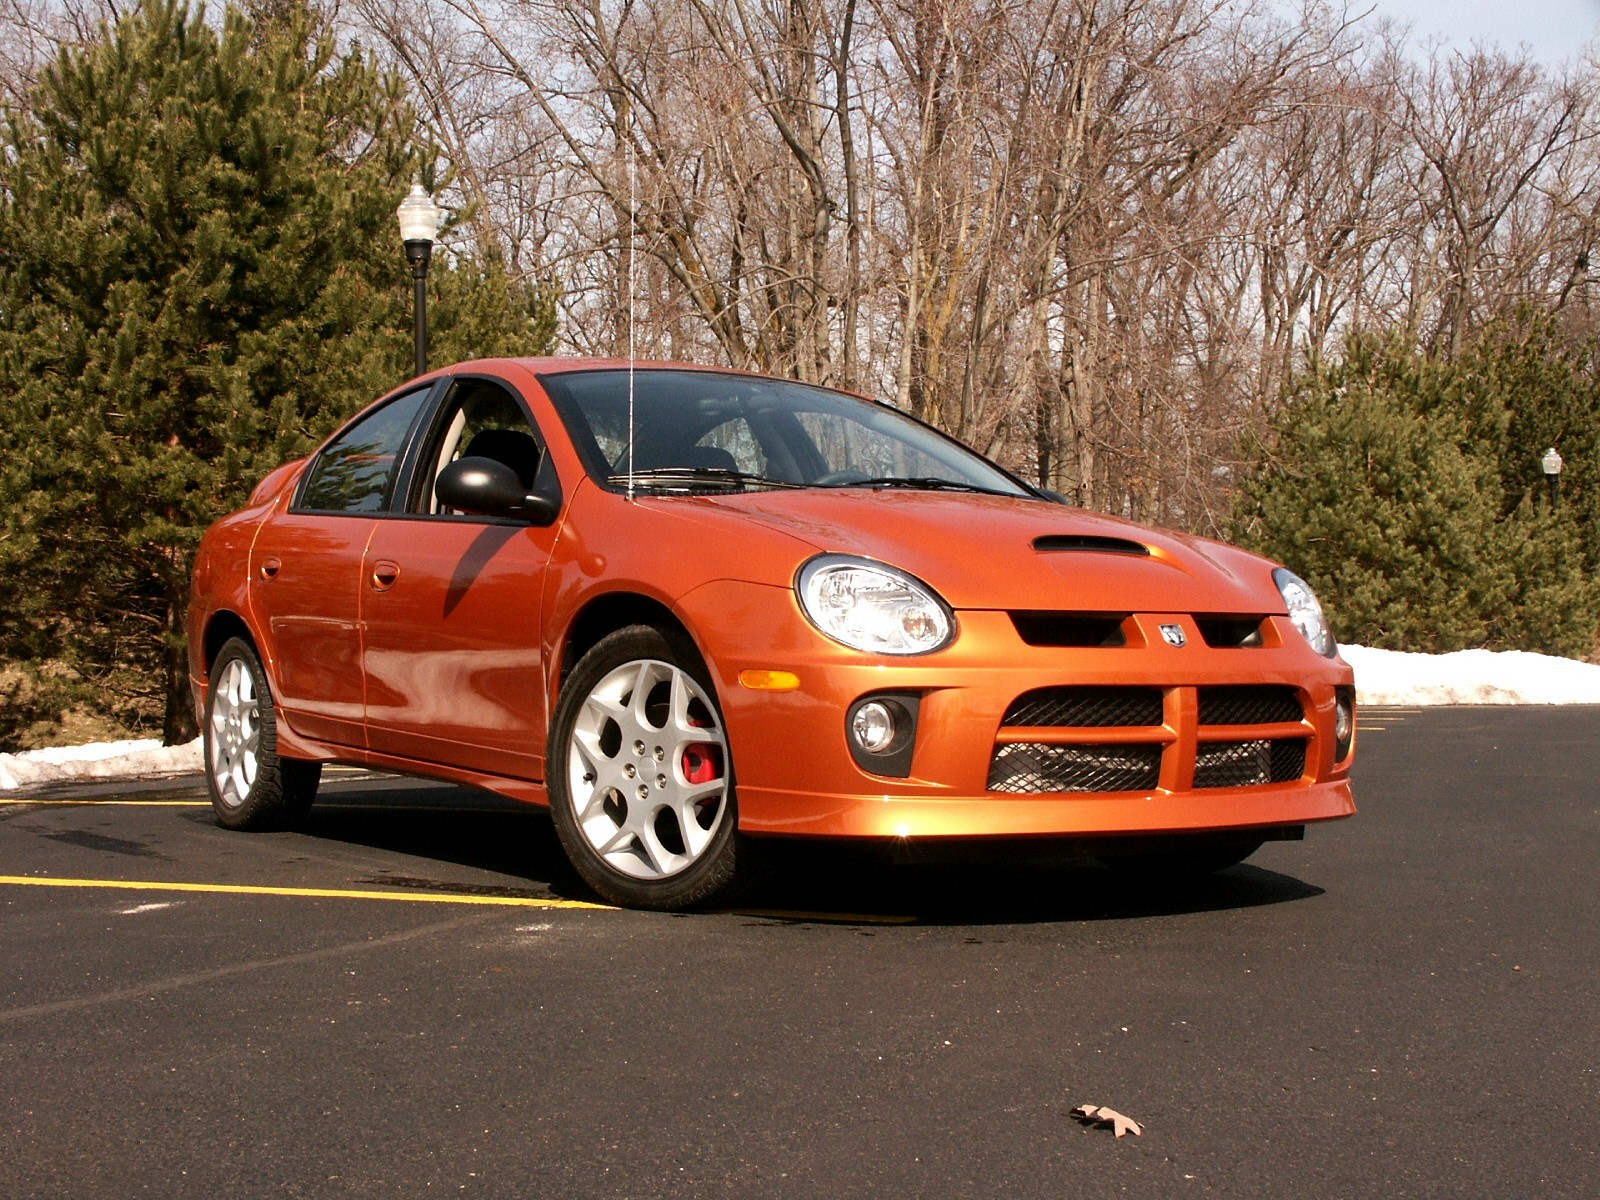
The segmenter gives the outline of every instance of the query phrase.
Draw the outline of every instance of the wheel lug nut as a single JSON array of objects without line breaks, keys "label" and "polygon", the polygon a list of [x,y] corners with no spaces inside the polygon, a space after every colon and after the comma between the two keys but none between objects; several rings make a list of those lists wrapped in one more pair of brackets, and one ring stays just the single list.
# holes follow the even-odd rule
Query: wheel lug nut
[{"label": "wheel lug nut", "polygon": [[660,746],[655,746],[653,752],[653,757],[658,762],[664,761],[665,753],[664,748]]},{"label": "wheel lug nut", "polygon": [[624,764],[623,773],[625,777],[631,779],[636,776],[636,768],[632,763]]},{"label": "wheel lug nut", "polygon": [[637,796],[642,801],[648,799],[649,790],[648,786],[641,784],[637,790]]},{"label": "wheel lug nut", "polygon": [[645,752],[645,743],[641,740],[636,740],[633,748],[635,756],[642,756]]},{"label": "wheel lug nut", "polygon": [[667,782],[665,774],[660,774],[657,776],[656,783],[658,788],[665,788]]}]

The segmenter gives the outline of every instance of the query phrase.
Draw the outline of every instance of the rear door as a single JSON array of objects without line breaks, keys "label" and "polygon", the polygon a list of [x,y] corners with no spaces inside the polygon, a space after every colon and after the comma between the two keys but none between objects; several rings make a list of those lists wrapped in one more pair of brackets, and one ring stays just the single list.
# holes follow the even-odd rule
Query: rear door
[{"label": "rear door", "polygon": [[279,710],[291,728],[311,738],[356,747],[365,745],[360,622],[361,575],[365,551],[396,483],[398,461],[431,389],[426,386],[398,396],[349,424],[312,459],[289,507],[264,522],[251,553],[250,598],[276,687]]}]

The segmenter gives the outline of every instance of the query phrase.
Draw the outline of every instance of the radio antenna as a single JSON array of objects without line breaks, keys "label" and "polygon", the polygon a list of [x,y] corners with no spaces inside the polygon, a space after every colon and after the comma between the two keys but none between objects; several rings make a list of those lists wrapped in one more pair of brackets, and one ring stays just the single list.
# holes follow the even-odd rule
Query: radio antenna
[{"label": "radio antenna", "polygon": [[[634,456],[635,430],[635,262],[637,235],[636,200],[636,166],[630,127],[625,145],[629,182],[629,212],[627,266],[628,291],[627,310],[628,332],[628,418],[627,441],[628,470],[626,499],[631,504],[635,498],[635,460]],[[631,120],[631,104],[628,110]]]}]

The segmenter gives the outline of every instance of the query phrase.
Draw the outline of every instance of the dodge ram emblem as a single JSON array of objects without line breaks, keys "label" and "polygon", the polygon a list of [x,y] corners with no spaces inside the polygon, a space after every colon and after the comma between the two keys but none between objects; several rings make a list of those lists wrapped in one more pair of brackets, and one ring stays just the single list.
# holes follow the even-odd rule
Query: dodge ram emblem
[{"label": "dodge ram emblem", "polygon": [[1180,648],[1186,645],[1186,635],[1182,626],[1178,624],[1160,624],[1160,631],[1163,638],[1169,645]]}]

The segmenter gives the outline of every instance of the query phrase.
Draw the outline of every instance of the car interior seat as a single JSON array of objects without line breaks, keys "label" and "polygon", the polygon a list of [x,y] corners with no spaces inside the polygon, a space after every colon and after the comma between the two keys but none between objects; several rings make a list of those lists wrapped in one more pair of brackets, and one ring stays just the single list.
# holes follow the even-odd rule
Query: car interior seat
[{"label": "car interior seat", "polygon": [[510,429],[487,429],[479,432],[472,437],[462,457],[483,457],[499,462],[513,470],[524,488],[529,490],[533,489],[541,457],[540,447],[531,435],[522,431]]}]

